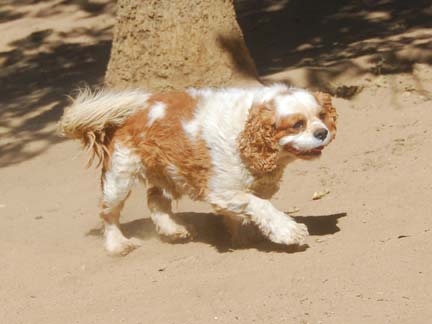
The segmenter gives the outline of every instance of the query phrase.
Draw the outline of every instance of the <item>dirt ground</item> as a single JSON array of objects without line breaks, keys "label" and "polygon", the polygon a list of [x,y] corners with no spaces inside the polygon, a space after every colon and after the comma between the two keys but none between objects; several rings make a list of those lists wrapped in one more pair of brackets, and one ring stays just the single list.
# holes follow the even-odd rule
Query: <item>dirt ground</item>
[{"label": "dirt ground", "polygon": [[[244,1],[238,1],[239,19],[260,72],[266,82],[289,81],[295,85],[326,89],[343,97],[334,100],[340,116],[337,139],[324,153],[319,161],[294,163],[287,168],[282,187],[273,203],[282,210],[300,209],[294,216],[307,225],[311,234],[304,251],[291,252],[265,242],[233,250],[219,218],[211,213],[209,206],[184,200],[179,202],[177,209],[187,221],[196,224],[199,234],[195,242],[173,245],[159,240],[148,217],[143,188],[137,188],[128,202],[122,217],[125,233],[145,239],[143,247],[123,258],[108,257],[103,249],[101,227],[98,217],[99,180],[97,170],[84,168],[87,155],[80,153],[79,144],[55,136],[55,124],[67,102],[66,96],[83,81],[93,85],[100,83],[108,60],[113,20],[111,3],[102,1],[2,1],[0,9],[0,229],[0,323],[338,323],[430,323],[432,316],[432,129],[432,102],[431,31],[421,20],[432,13],[432,7],[418,7],[414,13],[402,8],[398,16],[385,5],[363,11],[343,6],[330,12],[314,11],[309,17],[305,8],[291,7],[288,1],[263,1],[269,6],[248,8]],[[295,35],[290,43],[285,27],[297,18],[284,19],[283,13],[291,12],[300,9],[299,17],[314,18],[313,14],[323,14],[322,21],[329,21],[333,32],[313,25],[307,35]],[[339,23],[350,26],[346,19],[361,19],[364,26],[333,42]],[[312,200],[313,192],[329,189],[329,194],[319,200]],[[266,37],[273,31],[273,42]],[[421,2],[410,1],[410,7]]]}]

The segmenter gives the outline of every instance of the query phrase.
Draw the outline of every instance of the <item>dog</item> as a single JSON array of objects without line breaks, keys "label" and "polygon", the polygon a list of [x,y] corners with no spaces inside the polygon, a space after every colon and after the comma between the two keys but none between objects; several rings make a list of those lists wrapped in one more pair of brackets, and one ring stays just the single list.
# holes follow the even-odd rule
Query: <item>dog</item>
[{"label": "dog", "polygon": [[82,90],[65,111],[58,124],[61,135],[81,140],[85,147],[91,151],[90,165],[96,157],[102,167],[101,183],[102,193],[100,215],[104,223],[105,250],[114,255],[125,255],[141,245],[141,241],[135,238],[127,238],[122,234],[119,224],[120,213],[133,185],[139,180],[147,184],[147,203],[158,234],[169,240],[185,240],[193,238],[193,230],[174,215],[170,203],[186,195],[195,200],[206,201],[223,217],[233,238],[237,238],[242,224],[249,222],[255,225],[263,235],[273,242],[286,245],[303,245],[308,234],[307,228],[273,206],[269,199],[278,191],[284,168],[289,163],[297,159],[313,159],[319,157],[322,151],[335,137],[337,115],[329,94],[319,92],[314,93],[280,84],[252,88],[194,89],[156,93],[149,93],[138,89],[118,91],[112,90],[102,90],[98,91]]}]

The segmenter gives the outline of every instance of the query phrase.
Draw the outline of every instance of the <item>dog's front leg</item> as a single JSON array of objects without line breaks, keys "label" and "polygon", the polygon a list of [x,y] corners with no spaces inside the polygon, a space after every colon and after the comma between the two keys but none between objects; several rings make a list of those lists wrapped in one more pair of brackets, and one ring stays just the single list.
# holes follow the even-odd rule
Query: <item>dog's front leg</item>
[{"label": "dog's front leg", "polygon": [[257,197],[251,194],[240,191],[227,191],[219,193],[214,193],[210,195],[211,203],[218,209],[224,210],[239,215],[247,216],[252,222],[256,224],[262,233],[272,241],[276,243],[288,245],[296,244],[300,245],[304,243],[308,233],[307,227],[303,224],[296,223],[293,219],[273,206],[272,202]]}]

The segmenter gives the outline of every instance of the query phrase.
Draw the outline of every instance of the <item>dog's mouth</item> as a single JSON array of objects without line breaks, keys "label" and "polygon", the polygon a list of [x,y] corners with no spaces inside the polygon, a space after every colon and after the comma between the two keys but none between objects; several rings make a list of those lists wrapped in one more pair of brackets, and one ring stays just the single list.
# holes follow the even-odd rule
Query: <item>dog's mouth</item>
[{"label": "dog's mouth", "polygon": [[321,147],[314,148],[310,150],[304,151],[299,150],[291,147],[285,147],[285,150],[303,159],[311,159],[319,157],[322,153],[322,151],[324,148],[324,146],[319,146]]},{"label": "dog's mouth", "polygon": [[302,152],[300,152],[300,155],[311,156],[317,156],[321,155],[322,151],[324,147],[325,146],[321,146],[317,148],[315,148],[313,149],[308,151]]}]

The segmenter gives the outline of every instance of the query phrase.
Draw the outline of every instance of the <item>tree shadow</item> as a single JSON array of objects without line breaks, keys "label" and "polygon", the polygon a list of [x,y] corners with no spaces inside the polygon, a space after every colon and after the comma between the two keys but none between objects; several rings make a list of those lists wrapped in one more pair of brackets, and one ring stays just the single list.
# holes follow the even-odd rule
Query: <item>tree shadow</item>
[{"label": "tree shadow", "polygon": [[[412,72],[415,63],[432,63],[432,45],[430,35],[421,31],[432,26],[432,10],[430,1],[426,0],[407,1],[403,0],[359,0],[355,1],[341,0],[316,1],[311,0],[235,0],[238,20],[261,77],[288,69],[307,68],[307,81],[311,87],[318,87],[345,73],[359,75],[369,72],[380,74]],[[354,61],[363,57],[369,57],[372,69],[366,70]],[[415,54],[404,55],[408,47]]]},{"label": "tree shadow", "polygon": [[[339,96],[353,96],[356,92],[355,88],[345,87],[333,89],[330,85],[336,78],[347,73],[358,76],[368,73],[379,74],[412,73],[415,63],[432,64],[432,43],[425,29],[432,27],[432,9],[428,0],[352,0],[332,0],[324,1],[302,0],[235,0],[237,17],[260,76],[264,81],[267,75],[289,69],[305,68],[307,81],[310,87],[322,89]],[[0,168],[25,161],[44,152],[52,145],[61,141],[54,131],[54,126],[67,103],[66,95],[84,81],[92,87],[102,83],[108,61],[111,44],[111,26],[104,28],[80,27],[66,32],[49,29],[38,30],[9,44],[9,49],[0,53],[0,99]],[[0,11],[0,23],[13,22],[25,17],[49,19],[62,12],[64,6],[85,12],[85,19],[112,11],[113,1],[69,0],[59,1],[43,0],[6,0]],[[242,61],[238,54],[240,41],[227,37],[218,40],[231,54],[238,69],[247,75],[250,63]],[[369,65],[366,69],[358,64],[356,59],[367,58]],[[287,78],[280,81],[291,82]]]},{"label": "tree shadow", "polygon": [[48,17],[64,12],[65,7],[73,8],[86,12],[89,16],[93,15],[97,15],[107,11],[113,11],[114,2],[110,0],[97,1],[87,0],[65,0],[61,1],[45,0],[3,0],[2,4],[6,9],[0,11],[0,23],[17,19],[27,16],[42,18]]},{"label": "tree shadow", "polygon": [[[296,253],[305,251],[308,247],[307,245],[299,246],[287,246],[271,242],[262,235],[256,237],[252,240],[239,246],[232,243],[230,235],[224,225],[221,217],[212,213],[207,213],[183,212],[175,214],[187,224],[193,225],[196,231],[195,236],[193,241],[203,243],[211,246],[221,253],[232,252],[236,250],[241,250],[254,249],[263,252]],[[346,213],[338,213],[336,214],[317,216],[296,216],[295,221],[306,225],[311,236],[316,236],[331,235],[341,230],[337,225],[338,219],[347,215]],[[126,237],[135,237],[144,240],[158,236],[155,230],[155,226],[149,218],[144,218],[121,224],[121,228]],[[85,236],[103,236],[103,228],[96,228],[88,231]],[[180,242],[178,243],[166,243],[169,244],[184,244],[188,242]]]},{"label": "tree shadow", "polygon": [[24,16],[24,14],[19,12],[14,12],[13,10],[7,9],[3,9],[1,10],[0,11],[0,23],[2,23],[18,19]]},{"label": "tree shadow", "polygon": [[65,0],[61,2],[51,6],[46,7],[38,11],[35,16],[40,18],[47,17],[57,14],[62,12],[62,6],[73,6],[80,10],[84,11],[90,16],[92,16],[100,14],[109,9],[107,8],[111,6],[115,3],[112,1],[96,2],[89,0]]},{"label": "tree shadow", "polygon": [[[56,135],[55,126],[68,102],[66,95],[85,82],[93,87],[102,83],[109,57],[111,45],[111,27],[96,28],[86,27],[81,27],[65,31],[58,31],[51,29],[39,30],[8,44],[9,50],[0,53],[0,97],[2,101],[0,108],[0,168],[25,161],[44,152],[51,146],[64,140]],[[19,0],[12,4],[16,9],[34,4],[41,3],[41,1]],[[27,15],[33,16],[36,14],[17,10],[19,16],[8,15],[7,19],[18,19]],[[64,1],[64,3],[74,3],[81,4],[82,1]],[[83,43],[82,38],[88,40]],[[54,11],[49,15],[55,15]]]},{"label": "tree shadow", "polygon": [[[0,53],[0,57],[5,57],[8,63],[0,73],[0,82],[5,85],[0,88],[0,96],[3,100],[0,112],[0,127],[7,130],[6,135],[14,140],[10,142],[0,143],[0,168],[24,161],[42,153],[51,145],[63,141],[51,129],[45,130],[46,125],[55,123],[60,117],[67,102],[66,96],[84,80],[92,85],[101,83],[108,60],[110,45],[109,40],[93,45],[57,44],[50,52],[41,53],[30,57],[22,57],[20,51],[13,51],[6,53]],[[39,148],[28,150],[27,146],[33,142],[40,142]],[[16,84],[22,85],[17,88]]]},{"label": "tree shadow", "polygon": [[89,0],[66,0],[62,1],[62,4],[66,4],[69,5],[73,4],[80,7],[83,10],[89,13],[94,14],[99,14],[107,9],[108,5],[109,6],[113,4],[110,2],[96,2]]},{"label": "tree shadow", "polygon": [[219,35],[217,39],[219,46],[229,53],[232,62],[235,70],[241,75],[245,78],[257,79],[258,77],[255,65],[247,52],[242,39],[237,38],[225,35]]}]

